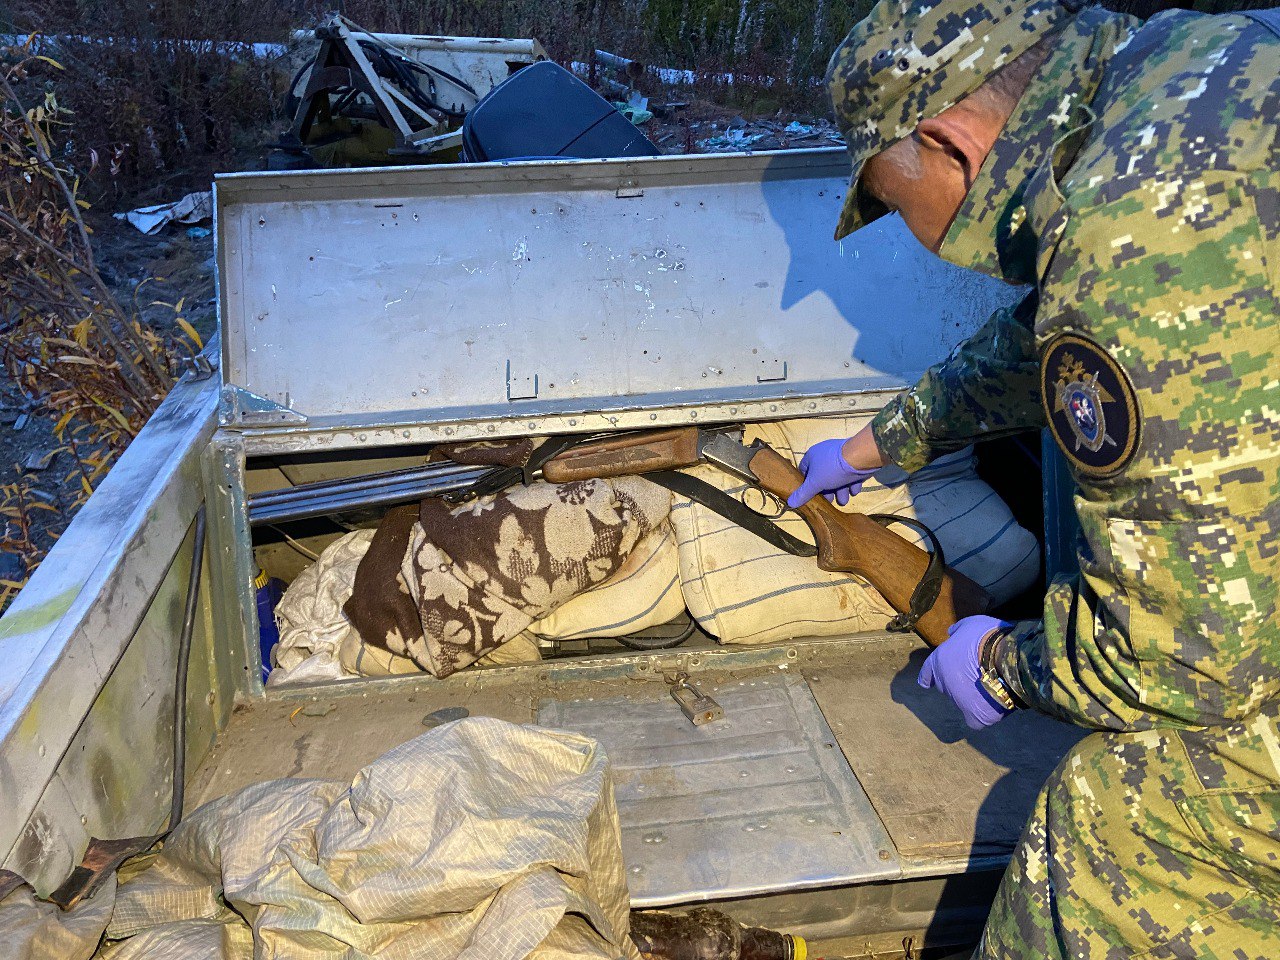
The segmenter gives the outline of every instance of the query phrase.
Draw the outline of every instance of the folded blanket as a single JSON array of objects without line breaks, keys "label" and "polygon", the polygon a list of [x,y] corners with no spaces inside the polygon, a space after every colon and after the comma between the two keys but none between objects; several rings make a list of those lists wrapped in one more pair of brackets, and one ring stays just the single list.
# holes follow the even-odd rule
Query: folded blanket
[{"label": "folded blanket", "polygon": [[343,609],[366,643],[410,659],[436,676],[444,677],[475,662],[569,600],[610,578],[623,564],[640,541],[666,521],[672,499],[668,491],[638,477],[559,484],[536,483],[456,506],[439,499],[426,499],[416,508],[402,508],[389,512],[356,573],[354,593]]}]

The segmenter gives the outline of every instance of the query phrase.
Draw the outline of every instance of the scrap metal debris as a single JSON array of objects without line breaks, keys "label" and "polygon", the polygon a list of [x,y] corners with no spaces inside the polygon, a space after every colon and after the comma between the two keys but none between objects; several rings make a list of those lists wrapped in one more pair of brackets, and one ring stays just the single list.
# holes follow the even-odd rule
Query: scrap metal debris
[{"label": "scrap metal debris", "polygon": [[688,125],[697,148],[703,152],[735,152],[749,150],[770,150],[843,144],[843,138],[832,123],[820,119],[808,124],[793,120],[787,123],[777,120],[764,119],[747,121],[739,116],[726,123],[717,121],[694,122]]},{"label": "scrap metal debris", "polygon": [[212,216],[212,200],[211,191],[192,192],[177,201],[138,208],[129,212],[113,214],[115,218],[126,221],[146,235],[155,235],[169,223],[196,224],[210,220]]}]

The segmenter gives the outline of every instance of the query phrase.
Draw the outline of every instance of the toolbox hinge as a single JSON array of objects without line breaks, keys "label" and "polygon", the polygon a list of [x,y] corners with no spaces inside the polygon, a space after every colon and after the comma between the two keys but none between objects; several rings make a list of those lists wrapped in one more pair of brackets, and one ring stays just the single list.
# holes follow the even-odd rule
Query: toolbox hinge
[{"label": "toolbox hinge", "polygon": [[226,427],[258,427],[288,425],[304,425],[309,422],[306,416],[274,401],[269,400],[233,384],[225,384],[221,391],[219,407],[219,424]]}]

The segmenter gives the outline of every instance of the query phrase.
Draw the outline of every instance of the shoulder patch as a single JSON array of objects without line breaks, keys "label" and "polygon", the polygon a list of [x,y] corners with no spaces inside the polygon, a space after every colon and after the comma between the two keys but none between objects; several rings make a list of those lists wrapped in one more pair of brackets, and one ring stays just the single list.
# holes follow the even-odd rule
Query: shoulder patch
[{"label": "shoulder patch", "polygon": [[1049,427],[1057,443],[1075,469],[1085,476],[1100,478],[1115,475],[1130,462],[1138,446],[1140,421],[1135,393],[1127,374],[1107,351],[1094,342],[1076,334],[1061,334],[1051,339],[1043,349],[1040,370],[1042,397]]}]

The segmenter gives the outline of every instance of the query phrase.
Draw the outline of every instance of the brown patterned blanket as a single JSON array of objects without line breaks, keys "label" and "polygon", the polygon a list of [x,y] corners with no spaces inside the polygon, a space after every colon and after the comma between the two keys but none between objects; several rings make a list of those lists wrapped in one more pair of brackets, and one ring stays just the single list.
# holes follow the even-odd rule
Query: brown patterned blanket
[{"label": "brown patterned blanket", "polygon": [[[388,511],[357,571],[352,596],[343,609],[365,643],[408,657],[434,676],[445,677],[475,662],[575,596],[603,582],[620,567],[639,541],[667,519],[672,498],[668,491],[638,477],[612,480],[591,480],[559,485],[539,482],[456,506],[436,498]],[[457,461],[507,465],[523,462],[532,446],[495,445],[456,447],[446,454]]]}]

